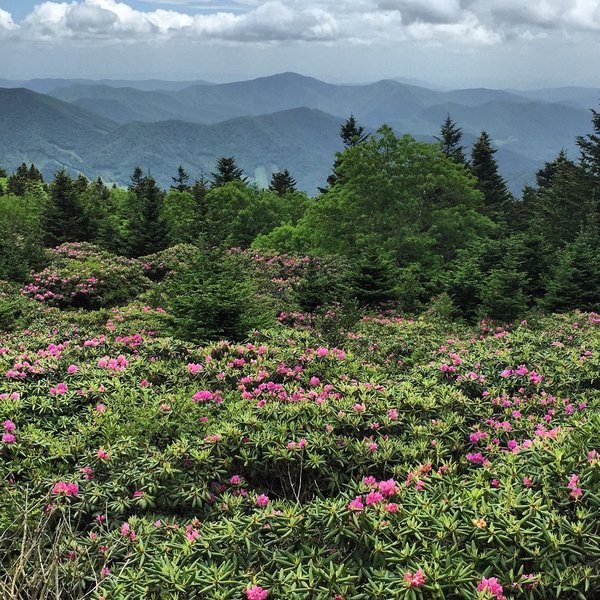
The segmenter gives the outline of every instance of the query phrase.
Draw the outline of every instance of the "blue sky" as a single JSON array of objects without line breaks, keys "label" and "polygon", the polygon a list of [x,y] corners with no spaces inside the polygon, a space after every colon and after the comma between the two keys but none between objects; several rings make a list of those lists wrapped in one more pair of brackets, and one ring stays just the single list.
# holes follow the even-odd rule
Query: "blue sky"
[{"label": "blue sky", "polygon": [[19,79],[35,77],[167,77],[171,79],[253,77],[291,70],[333,81],[371,81],[387,77],[413,78],[449,86],[528,87],[575,85],[600,87],[600,0],[340,0],[67,0],[0,0],[0,77]]}]

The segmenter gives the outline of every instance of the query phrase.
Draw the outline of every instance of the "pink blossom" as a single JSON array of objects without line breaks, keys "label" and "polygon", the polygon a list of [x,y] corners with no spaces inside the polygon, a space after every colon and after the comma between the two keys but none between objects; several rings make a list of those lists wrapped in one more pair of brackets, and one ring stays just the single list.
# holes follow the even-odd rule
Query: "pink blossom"
[{"label": "pink blossom", "polygon": [[405,573],[404,579],[407,583],[407,588],[422,588],[426,580],[422,569],[418,569],[413,575],[409,572]]},{"label": "pink blossom", "polygon": [[397,483],[393,478],[388,480],[379,482],[378,486],[380,491],[385,497],[389,497],[397,493],[398,489],[397,487]]},{"label": "pink blossom", "polygon": [[71,364],[67,369],[68,374],[73,374],[77,373],[79,369],[77,365],[73,364]]},{"label": "pink blossom", "polygon": [[387,411],[387,415],[390,420],[397,420],[398,418],[398,411],[395,409],[390,409]]},{"label": "pink blossom", "polygon": [[268,496],[263,494],[256,496],[256,504],[260,507],[266,507],[269,502],[270,501]]},{"label": "pink blossom", "polygon": [[367,494],[366,499],[366,505],[369,506],[373,504],[379,503],[383,501],[385,499],[384,498],[383,494],[377,491],[372,491]]},{"label": "pink blossom", "polygon": [[11,432],[16,430],[16,425],[9,419],[8,419],[4,421],[3,426],[4,428],[7,432]]},{"label": "pink blossom", "polygon": [[11,433],[4,433],[1,438],[2,443],[9,444],[14,444],[16,441],[16,436]]},{"label": "pink blossom", "polygon": [[101,413],[107,412],[106,411],[107,406],[101,403],[96,406],[96,412]]},{"label": "pink blossom", "polygon": [[109,460],[110,456],[108,452],[101,448],[99,448],[97,452],[97,455],[98,459],[105,461]]},{"label": "pink blossom", "polygon": [[246,593],[247,600],[266,600],[269,594],[269,591],[257,585],[253,585],[245,590],[245,595]]},{"label": "pink blossom", "polygon": [[361,496],[357,496],[352,500],[348,503],[348,509],[351,510],[358,511],[362,511],[364,508],[364,504],[363,504]]},{"label": "pink blossom", "polygon": [[320,347],[316,349],[316,353],[318,357],[322,358],[328,356],[329,352],[327,348],[321,347]]},{"label": "pink blossom", "polygon": [[477,591],[482,592],[489,592],[493,596],[499,599],[502,596],[503,590],[496,577],[487,578],[483,577],[477,588]]}]

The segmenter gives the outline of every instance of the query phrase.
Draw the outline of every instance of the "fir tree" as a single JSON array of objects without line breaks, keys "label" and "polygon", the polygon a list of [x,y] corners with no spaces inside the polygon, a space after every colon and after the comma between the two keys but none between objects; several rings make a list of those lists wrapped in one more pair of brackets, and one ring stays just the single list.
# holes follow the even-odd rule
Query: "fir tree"
[{"label": "fir tree", "polygon": [[585,172],[597,182],[600,182],[600,112],[592,109],[592,123],[594,132],[585,136],[578,136],[577,141],[580,151],[580,162]]},{"label": "fir tree", "polygon": [[555,159],[545,163],[543,167],[536,172],[536,180],[537,186],[540,190],[549,188],[552,184],[559,170],[568,163],[573,164],[568,158],[566,153],[563,148],[559,153]]},{"label": "fir tree", "polygon": [[364,127],[359,126],[353,114],[350,115],[350,116],[340,128],[340,136],[345,148],[353,147],[367,139],[369,135],[364,133]]},{"label": "fir tree", "polygon": [[178,173],[176,177],[172,177],[173,185],[171,185],[171,189],[175,189],[181,192],[188,191],[190,190],[190,186],[188,184],[189,176],[181,164],[178,169]]},{"label": "fir tree", "polygon": [[460,143],[462,139],[462,131],[452,120],[449,113],[440,130],[440,137],[435,138],[439,142],[442,152],[449,158],[458,164],[465,165],[466,161],[463,148]]},{"label": "fir tree", "polygon": [[50,188],[50,196],[43,217],[43,228],[46,245],[53,246],[70,241],[86,241],[89,231],[89,225],[87,217],[76,191],[74,183],[64,169],[56,173]]},{"label": "fir tree", "polygon": [[145,177],[143,171],[140,166],[136,166],[130,178],[130,183],[128,187],[129,191],[134,193],[138,197],[142,194],[143,186]]},{"label": "fir tree", "polygon": [[279,196],[283,196],[296,190],[296,180],[292,177],[287,169],[283,170],[285,171],[273,173],[269,187],[270,190],[278,194]]},{"label": "fir tree", "polygon": [[243,170],[237,166],[234,157],[221,157],[217,163],[217,168],[215,172],[211,173],[213,187],[219,187],[234,181],[245,181],[248,179],[243,176]]},{"label": "fir tree", "polygon": [[0,167],[0,178],[6,178],[7,176],[7,171],[2,167]]},{"label": "fir tree", "polygon": [[473,146],[471,160],[471,170],[478,180],[477,187],[484,195],[484,212],[494,220],[501,220],[512,197],[504,180],[499,173],[498,166],[494,157],[496,149],[492,147],[490,137],[484,130]]},{"label": "fir tree", "polygon": [[[358,125],[356,119],[352,113],[345,122],[340,127],[340,135],[345,149],[352,148],[365,141],[369,138],[369,135],[364,133],[364,127]],[[327,187],[319,188],[319,193],[326,193],[339,179],[339,175],[338,170],[341,163],[341,153],[337,153],[332,172],[327,179]]]}]

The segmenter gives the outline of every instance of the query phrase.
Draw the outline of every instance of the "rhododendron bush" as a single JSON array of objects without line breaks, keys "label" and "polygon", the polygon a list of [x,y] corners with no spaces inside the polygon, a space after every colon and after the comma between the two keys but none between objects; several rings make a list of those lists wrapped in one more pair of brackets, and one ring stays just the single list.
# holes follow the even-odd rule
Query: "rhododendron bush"
[{"label": "rhododendron bush", "polygon": [[387,314],[361,319],[337,346],[324,340],[308,318],[255,334],[243,344],[224,341],[202,346],[165,336],[163,309],[134,303],[128,307],[89,313],[53,312],[34,318],[27,330],[0,335],[0,537],[2,598],[18,588],[22,597],[103,598],[361,599],[596,598],[600,583],[600,316],[584,312],[498,327],[484,321],[475,329]]}]

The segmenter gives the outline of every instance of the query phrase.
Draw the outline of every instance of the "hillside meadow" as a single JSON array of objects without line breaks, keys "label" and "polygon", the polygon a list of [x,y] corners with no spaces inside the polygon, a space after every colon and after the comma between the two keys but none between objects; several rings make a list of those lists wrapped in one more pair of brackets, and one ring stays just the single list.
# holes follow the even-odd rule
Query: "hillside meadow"
[{"label": "hillside meadow", "polygon": [[324,314],[304,312],[290,302],[304,261],[251,255],[259,270],[268,274],[265,292],[281,310],[274,321],[240,341],[193,342],[178,334],[172,315],[158,303],[187,262],[173,250],[140,259],[118,259],[85,244],[66,244],[54,250],[53,263],[21,288],[4,283],[1,292],[0,383],[0,549],[3,571],[0,581],[1,598],[186,599],[525,599],[550,598],[594,600],[600,587],[600,314],[579,312],[533,317],[510,325],[483,321],[475,325],[449,321],[433,309],[417,317],[363,311],[352,316],[330,309]]}]

